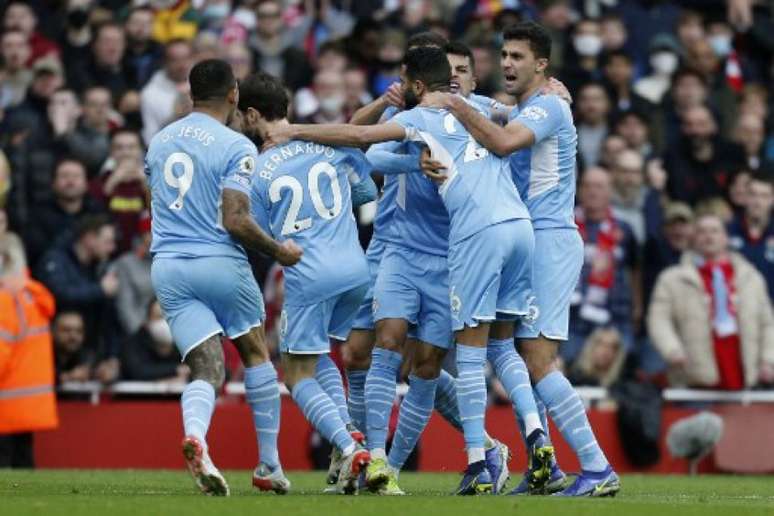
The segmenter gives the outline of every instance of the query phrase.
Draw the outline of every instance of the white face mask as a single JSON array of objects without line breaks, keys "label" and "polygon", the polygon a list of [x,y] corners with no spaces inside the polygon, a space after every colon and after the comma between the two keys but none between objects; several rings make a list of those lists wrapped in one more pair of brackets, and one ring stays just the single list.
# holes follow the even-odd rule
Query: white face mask
[{"label": "white face mask", "polygon": [[732,48],[732,44],[730,36],[726,35],[719,34],[709,37],[708,41],[714,52],[717,56],[722,58],[728,56],[731,52]]},{"label": "white face mask", "polygon": [[602,48],[602,40],[599,36],[587,34],[588,35],[582,35],[576,36],[573,40],[574,47],[580,56],[585,57],[592,57],[598,55]]},{"label": "white face mask", "polygon": [[173,339],[169,325],[163,318],[148,322],[147,328],[150,335],[157,343],[170,345],[173,341]]},{"label": "white face mask", "polygon": [[678,63],[678,57],[674,53],[661,51],[654,54],[650,57],[650,63],[653,69],[657,74],[664,75],[671,75],[677,69]]},{"label": "white face mask", "polygon": [[345,102],[345,97],[342,95],[335,95],[333,96],[327,97],[319,101],[321,111],[329,115],[335,115],[340,113],[341,109]]}]

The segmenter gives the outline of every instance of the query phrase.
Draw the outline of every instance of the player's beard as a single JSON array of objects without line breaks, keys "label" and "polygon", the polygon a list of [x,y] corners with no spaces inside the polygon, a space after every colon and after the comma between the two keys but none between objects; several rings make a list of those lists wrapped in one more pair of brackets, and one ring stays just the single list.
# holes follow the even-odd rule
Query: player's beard
[{"label": "player's beard", "polygon": [[419,104],[419,99],[413,90],[409,88],[404,91],[404,97],[405,109],[407,110],[411,109],[415,107]]}]

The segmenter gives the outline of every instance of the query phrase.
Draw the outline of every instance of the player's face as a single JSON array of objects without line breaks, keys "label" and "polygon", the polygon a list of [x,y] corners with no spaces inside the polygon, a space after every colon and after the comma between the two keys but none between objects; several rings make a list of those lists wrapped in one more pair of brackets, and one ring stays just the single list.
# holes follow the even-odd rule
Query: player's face
[{"label": "player's face", "polygon": [[528,41],[524,40],[509,40],[504,43],[501,53],[501,65],[504,77],[504,82],[505,90],[508,94],[518,96],[524,93],[532,84],[537,74],[543,72],[547,66],[547,59],[543,58],[537,59],[530,46]]},{"label": "player's face", "polygon": [[464,97],[468,97],[475,88],[476,84],[473,68],[470,57],[452,54],[447,54],[452,73],[450,84],[450,92],[455,94],[459,93]]}]

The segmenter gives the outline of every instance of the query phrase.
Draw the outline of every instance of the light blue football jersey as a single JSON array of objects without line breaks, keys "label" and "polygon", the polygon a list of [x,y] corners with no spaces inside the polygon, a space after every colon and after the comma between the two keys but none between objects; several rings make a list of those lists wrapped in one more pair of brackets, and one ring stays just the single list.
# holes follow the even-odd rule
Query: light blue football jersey
[{"label": "light blue football jersey", "polygon": [[574,211],[576,180],[576,154],[577,136],[569,105],[557,96],[537,93],[521,105],[511,111],[509,120],[515,120],[530,129],[535,134],[535,142],[532,147],[514,152],[509,158],[514,181],[531,214],[535,229],[559,228],[576,228],[574,220]]},{"label": "light blue football jersey", "polygon": [[252,186],[252,210],[257,222],[279,241],[294,240],[304,251],[301,262],[285,269],[286,304],[300,306],[316,303],[368,282],[370,277],[365,256],[359,242],[356,222],[353,213],[350,185],[368,179],[372,168],[361,151],[346,147],[337,148],[301,141],[291,141],[283,145],[272,148],[259,156]]},{"label": "light blue football jersey", "polygon": [[221,196],[223,188],[231,188],[249,194],[251,179],[256,167],[257,151],[254,144],[243,135],[232,130],[208,115],[198,112],[193,113],[167,126],[153,137],[145,158],[145,168],[151,190],[152,230],[151,252],[154,256],[177,257],[227,256],[246,259],[245,251],[221,225]]},{"label": "light blue football jersey", "polygon": [[418,107],[395,116],[392,120],[407,129],[407,139],[426,144],[435,158],[447,167],[447,179],[438,190],[450,218],[449,246],[491,225],[513,219],[529,219],[529,215],[513,183],[508,162],[490,153],[472,138],[461,123],[449,111],[431,108]]}]

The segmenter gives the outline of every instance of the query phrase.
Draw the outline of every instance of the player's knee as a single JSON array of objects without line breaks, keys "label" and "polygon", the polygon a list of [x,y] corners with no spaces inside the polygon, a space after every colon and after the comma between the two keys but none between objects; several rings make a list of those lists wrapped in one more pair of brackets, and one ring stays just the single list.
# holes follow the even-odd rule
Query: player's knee
[{"label": "player's knee", "polygon": [[219,336],[213,336],[189,352],[185,358],[185,362],[189,367],[191,371],[191,380],[201,380],[210,383],[217,392],[221,389],[225,381],[225,364],[223,351]]},{"label": "player's knee", "polygon": [[557,353],[556,346],[551,343],[546,343],[539,341],[532,341],[528,342],[522,342],[519,347],[519,351],[526,364],[531,379],[533,383],[537,383],[550,373],[556,369],[556,363]]},{"label": "player's knee", "polygon": [[440,374],[441,367],[439,362],[431,360],[425,360],[414,364],[412,368],[412,373],[413,375],[422,379],[428,380],[437,378]]},{"label": "player's knee", "polygon": [[253,367],[268,361],[270,357],[264,334],[262,328],[254,328],[246,334],[234,339],[233,341],[246,368],[247,367]]},{"label": "player's knee", "polygon": [[402,349],[404,340],[397,335],[392,333],[382,332],[377,336],[376,347],[400,353]]},{"label": "player's knee", "polygon": [[371,359],[371,354],[374,342],[372,333],[361,330],[352,330],[350,337],[342,349],[342,356],[344,367],[348,370],[366,370],[370,367]]}]

